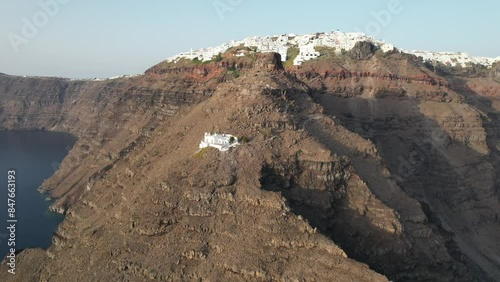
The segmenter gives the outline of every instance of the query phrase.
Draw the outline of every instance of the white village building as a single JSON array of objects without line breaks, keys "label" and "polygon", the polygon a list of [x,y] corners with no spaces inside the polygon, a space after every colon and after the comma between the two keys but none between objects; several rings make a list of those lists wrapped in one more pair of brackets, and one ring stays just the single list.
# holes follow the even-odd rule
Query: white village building
[{"label": "white village building", "polygon": [[258,38],[252,38],[249,42],[245,42],[244,46],[249,47],[256,46],[258,52],[265,53],[271,53],[269,52],[280,53],[282,62],[287,60],[287,54],[289,47],[287,46],[288,42],[288,37],[283,35],[275,38],[270,37]]},{"label": "white village building", "polygon": [[[335,53],[352,50],[357,42],[367,41],[372,43],[378,47],[384,52],[395,51],[395,46],[360,32],[354,32],[350,33],[337,31],[331,31],[333,32],[308,34],[300,35],[291,34],[285,35],[260,37],[256,36],[247,38],[241,41],[232,41],[223,45],[185,52],[167,59],[170,62],[176,62],[181,58],[192,59],[197,58],[203,61],[209,61],[220,53],[225,53],[229,48],[241,46],[250,47],[256,47],[258,52],[275,52],[280,54],[283,61],[288,60],[287,55],[289,47],[294,47],[300,49],[299,55],[294,59],[294,65],[300,65],[304,62],[316,58],[321,55],[313,48],[320,46],[335,48]],[[454,66],[460,64],[464,66],[469,63],[474,63],[483,65],[490,67],[496,62],[500,61],[500,58],[492,58],[474,57],[464,53],[454,52],[407,51],[401,50],[402,52],[411,54],[422,57],[426,61],[436,61]],[[241,52],[236,56],[245,56]]]},{"label": "white village building", "polygon": [[495,62],[499,61],[499,58],[473,57],[466,53],[456,52],[438,52],[426,51],[412,50],[410,51],[404,51],[407,53],[412,54],[418,57],[422,57],[423,61],[432,62],[436,61],[447,65],[454,66],[460,65],[464,67],[469,63],[479,64],[484,66],[491,67]]},{"label": "white village building", "polygon": [[231,148],[236,146],[239,145],[238,138],[232,135],[228,134],[221,134],[217,133],[213,134],[209,133],[205,133],[204,138],[201,142],[199,146],[200,149],[211,147],[215,148],[221,151],[227,151]]},{"label": "white village building", "polygon": [[299,54],[294,60],[294,65],[300,65],[305,61],[307,61],[313,59],[318,58],[321,54],[315,50],[315,45],[313,44],[307,44],[309,45],[304,45],[299,47],[300,51],[299,50]]}]

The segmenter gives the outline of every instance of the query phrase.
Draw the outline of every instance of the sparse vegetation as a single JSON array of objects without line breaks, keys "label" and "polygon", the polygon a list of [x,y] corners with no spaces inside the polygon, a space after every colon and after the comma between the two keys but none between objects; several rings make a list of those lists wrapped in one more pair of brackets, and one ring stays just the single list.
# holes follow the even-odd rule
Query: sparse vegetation
[{"label": "sparse vegetation", "polygon": [[321,61],[332,62],[332,61],[337,63],[341,65],[345,64],[346,62],[350,60],[350,56],[349,58],[348,53],[343,48],[344,52],[339,53],[336,48],[323,46],[319,46],[314,49],[322,54],[321,55],[317,60]]},{"label": "sparse vegetation", "polygon": [[385,58],[389,57],[392,53],[393,52],[385,52],[381,49],[380,48],[375,51],[375,55],[376,57]]},{"label": "sparse vegetation", "polygon": [[259,129],[259,132],[266,138],[270,137],[272,134],[272,129],[270,128],[263,128]]},{"label": "sparse vegetation", "polygon": [[193,59],[192,58],[192,62],[196,65],[199,65],[203,62],[197,57]]},{"label": "sparse vegetation", "polygon": [[165,69],[180,67],[188,67],[197,66],[210,63],[211,61],[204,62],[198,58],[190,59],[183,58],[179,58],[177,61],[173,61],[169,62],[170,61],[163,61],[154,68]]},{"label": "sparse vegetation", "polygon": [[211,150],[215,150],[217,149],[210,147],[205,148],[201,149],[193,155],[195,156],[193,157],[198,158],[204,158],[205,155]]},{"label": "sparse vegetation", "polygon": [[241,73],[240,69],[239,69],[234,66],[232,66],[228,68],[228,74],[232,75],[235,78],[239,78],[241,74]]},{"label": "sparse vegetation", "polygon": [[239,142],[243,144],[246,143],[250,142],[250,139],[246,136],[242,136],[238,138]]},{"label": "sparse vegetation", "polygon": [[332,59],[336,57],[335,50],[336,52],[336,49],[332,47],[328,47],[318,46],[314,48],[316,51],[321,53],[321,57],[319,58],[328,59]]},{"label": "sparse vegetation", "polygon": [[[450,75],[468,77],[484,77],[488,76],[488,68],[482,65],[471,63],[466,64],[466,66],[462,66],[461,64],[457,64],[456,66],[452,66],[438,61],[429,62],[427,61],[422,63],[430,70],[441,76],[448,76]],[[422,60],[420,56],[421,62]]]},{"label": "sparse vegetation", "polygon": [[299,48],[295,47],[290,47],[287,52],[287,59],[284,63],[284,67],[289,67],[293,66],[293,62],[296,57],[298,56],[300,51]]},{"label": "sparse vegetation", "polygon": [[248,47],[244,47],[244,46],[245,45],[241,44],[238,46],[231,47],[225,52],[228,53],[233,53],[240,50],[245,49],[249,49]]},{"label": "sparse vegetation", "polygon": [[222,53],[220,53],[214,57],[213,61],[218,62],[222,61],[223,59]]}]

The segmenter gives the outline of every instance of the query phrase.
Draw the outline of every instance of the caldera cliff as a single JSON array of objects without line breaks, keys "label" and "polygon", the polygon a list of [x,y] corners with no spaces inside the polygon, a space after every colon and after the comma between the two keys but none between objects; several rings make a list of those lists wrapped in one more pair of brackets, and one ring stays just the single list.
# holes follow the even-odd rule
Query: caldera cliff
[{"label": "caldera cliff", "polygon": [[[57,200],[52,209],[66,215],[48,250],[25,250],[19,254],[18,276],[9,276],[2,265],[1,281],[149,280],[170,281],[408,281],[500,281],[498,169],[500,88],[497,68],[473,70],[431,68],[416,57],[396,52],[382,53],[359,47],[346,54],[328,54],[299,66],[283,67],[278,54],[252,54],[237,58],[228,53],[220,60],[204,64],[196,62],[162,63],[151,68],[142,76],[101,81],[76,81],[54,78],[25,78],[0,75],[0,128],[61,131],[73,133],[79,140],[53,176],[42,185],[41,190]],[[204,132],[215,130],[232,133],[249,141],[226,153],[210,150],[196,151]]]}]

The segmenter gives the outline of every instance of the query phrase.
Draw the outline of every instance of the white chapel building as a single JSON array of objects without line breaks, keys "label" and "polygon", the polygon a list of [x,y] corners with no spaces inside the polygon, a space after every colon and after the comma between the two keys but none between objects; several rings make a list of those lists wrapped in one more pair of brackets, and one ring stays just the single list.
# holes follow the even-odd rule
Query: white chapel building
[{"label": "white chapel building", "polygon": [[215,148],[221,151],[227,151],[231,148],[236,146],[239,145],[238,138],[232,135],[228,134],[221,134],[217,133],[213,134],[209,133],[205,133],[204,138],[201,142],[199,146],[200,149],[211,147]]}]

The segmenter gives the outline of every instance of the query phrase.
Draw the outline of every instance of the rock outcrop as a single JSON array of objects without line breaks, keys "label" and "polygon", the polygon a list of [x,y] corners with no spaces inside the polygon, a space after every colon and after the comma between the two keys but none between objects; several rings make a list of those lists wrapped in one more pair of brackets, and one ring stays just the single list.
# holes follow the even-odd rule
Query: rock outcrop
[{"label": "rock outcrop", "polygon": [[361,42],[357,42],[352,50],[348,51],[351,58],[358,60],[366,60],[371,58],[374,54],[377,49],[377,48],[374,44],[370,42],[363,41]]}]

